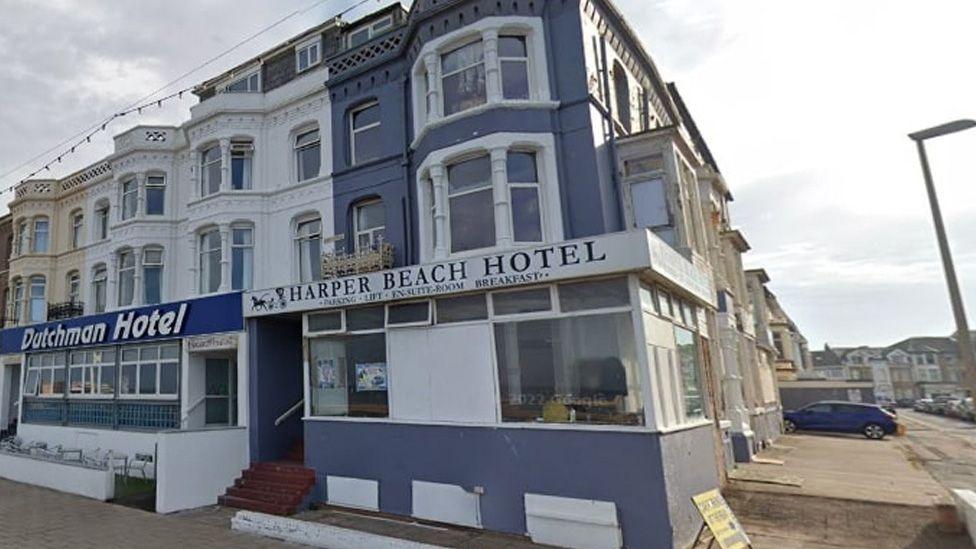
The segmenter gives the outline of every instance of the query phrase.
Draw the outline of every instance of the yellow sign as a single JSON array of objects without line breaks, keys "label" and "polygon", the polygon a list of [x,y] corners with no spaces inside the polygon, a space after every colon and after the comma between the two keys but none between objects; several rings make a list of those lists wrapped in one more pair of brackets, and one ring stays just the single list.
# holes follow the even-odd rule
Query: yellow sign
[{"label": "yellow sign", "polygon": [[714,539],[722,549],[743,549],[751,547],[751,542],[722,495],[717,488],[692,497],[693,502],[704,520],[703,530],[706,525],[713,535]]}]

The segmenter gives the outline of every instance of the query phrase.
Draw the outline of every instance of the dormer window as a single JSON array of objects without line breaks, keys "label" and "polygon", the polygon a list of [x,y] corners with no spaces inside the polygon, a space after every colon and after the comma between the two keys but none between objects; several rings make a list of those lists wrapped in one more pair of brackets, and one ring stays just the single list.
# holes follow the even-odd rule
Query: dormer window
[{"label": "dormer window", "polygon": [[350,49],[370,41],[374,37],[380,34],[392,26],[392,14],[372,23],[358,27],[347,35],[347,44]]},{"label": "dormer window", "polygon": [[313,41],[305,43],[296,47],[296,72],[300,73],[311,68],[319,63],[321,59],[321,51],[320,40],[317,36]]},{"label": "dormer window", "polygon": [[260,72],[254,72],[250,74],[237,79],[224,87],[224,91],[230,93],[247,93],[260,92]]}]

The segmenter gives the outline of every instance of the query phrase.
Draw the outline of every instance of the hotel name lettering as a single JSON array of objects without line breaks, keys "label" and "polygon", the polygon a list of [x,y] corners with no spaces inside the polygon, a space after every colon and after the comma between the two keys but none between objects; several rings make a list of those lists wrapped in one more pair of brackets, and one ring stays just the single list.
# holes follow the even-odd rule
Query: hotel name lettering
[{"label": "hotel name lettering", "polygon": [[245,295],[245,314],[250,315],[290,310],[306,310],[318,307],[339,307],[351,305],[414,298],[543,282],[555,272],[577,270],[576,275],[587,275],[596,266],[607,261],[607,253],[601,249],[597,240],[580,241],[427,265],[419,265],[343,278],[249,293]]},{"label": "hotel name lettering", "polygon": [[144,313],[132,311],[118,313],[111,329],[109,322],[93,322],[78,326],[66,327],[62,324],[51,325],[40,328],[29,327],[24,329],[20,347],[21,351],[32,351],[115,342],[121,342],[146,338],[176,336],[182,332],[189,304],[183,303],[176,309],[163,312],[160,308]]}]

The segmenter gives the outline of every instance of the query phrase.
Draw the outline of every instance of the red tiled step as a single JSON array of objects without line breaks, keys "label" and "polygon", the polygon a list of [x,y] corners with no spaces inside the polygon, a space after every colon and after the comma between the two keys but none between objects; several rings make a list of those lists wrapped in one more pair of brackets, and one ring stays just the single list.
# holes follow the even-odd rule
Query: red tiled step
[{"label": "red tiled step", "polygon": [[244,499],[293,506],[298,506],[302,501],[304,497],[304,492],[284,493],[269,491],[263,491],[259,489],[236,487],[228,488],[226,495]]},{"label": "red tiled step", "polygon": [[297,510],[297,506],[273,503],[262,501],[248,499],[229,495],[219,497],[219,503],[224,506],[277,515],[289,515],[294,514]]},{"label": "red tiled step", "polygon": [[267,492],[286,494],[303,494],[308,490],[305,486],[290,484],[282,484],[251,479],[243,478],[235,479],[235,487],[251,489]]},{"label": "red tiled step", "polygon": [[298,486],[310,486],[314,484],[314,473],[312,478],[302,475],[298,475],[286,473],[250,469],[243,472],[243,478],[247,479],[251,479],[264,482],[284,484]]},{"label": "red tiled step", "polygon": [[314,470],[307,468],[300,464],[277,462],[263,462],[252,465],[251,470],[279,473],[303,477],[312,480],[316,479]]}]

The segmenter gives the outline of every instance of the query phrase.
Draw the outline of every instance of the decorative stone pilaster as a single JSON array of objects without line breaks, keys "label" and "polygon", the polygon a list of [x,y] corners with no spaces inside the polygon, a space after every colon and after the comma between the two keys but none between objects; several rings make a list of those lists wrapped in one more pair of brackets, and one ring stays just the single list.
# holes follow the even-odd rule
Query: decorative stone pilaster
[{"label": "decorative stone pilaster", "polygon": [[201,164],[202,158],[201,154],[198,150],[194,150],[189,153],[189,178],[191,182],[191,196],[195,198],[201,198],[201,185],[200,183],[202,179],[201,168]]},{"label": "decorative stone pilaster", "polygon": [[224,138],[219,141],[221,153],[221,181],[219,187],[220,192],[224,192],[230,190],[230,173],[231,169],[230,146],[230,139]]},{"label": "decorative stone pilaster", "polygon": [[107,274],[106,310],[112,310],[118,308],[118,256],[116,253],[112,253],[109,260],[109,266]]},{"label": "decorative stone pilaster", "polygon": [[429,52],[424,57],[424,63],[426,71],[426,75],[427,91],[425,99],[427,102],[427,119],[428,123],[440,119],[443,115],[443,108],[441,99],[440,84],[440,56],[435,52]]},{"label": "decorative stone pilaster", "polygon": [[507,149],[503,147],[494,147],[490,152],[491,174],[494,200],[496,245],[503,248],[509,247],[512,243],[513,239],[511,223],[511,207],[507,185]]},{"label": "decorative stone pilaster", "polygon": [[221,281],[218,291],[222,293],[230,291],[230,259],[231,243],[230,239],[231,233],[229,224],[222,224],[218,226],[221,240],[221,258],[220,262],[221,268]]},{"label": "decorative stone pilaster", "polygon": [[145,214],[146,192],[145,186],[146,180],[146,174],[141,172],[136,174],[137,188],[137,202],[135,216],[140,217]]},{"label": "decorative stone pilaster", "polygon": [[194,295],[199,293],[200,283],[198,275],[198,266],[199,258],[198,247],[199,237],[195,232],[191,232],[187,236],[188,249],[190,253],[190,259],[188,263],[188,269],[190,278],[189,295]]},{"label": "decorative stone pilaster", "polygon": [[442,259],[448,257],[447,241],[447,215],[446,211],[447,189],[446,190],[447,183],[445,169],[442,164],[435,164],[430,167],[430,176],[432,184],[434,207],[434,229],[433,233],[434,243],[434,255],[435,259]]},{"label": "decorative stone pilaster", "polygon": [[484,58],[486,77],[486,94],[488,103],[495,103],[502,100],[502,93],[500,67],[498,56],[498,34],[496,30],[488,30],[483,34],[484,54]]},{"label": "decorative stone pilaster", "polygon": [[133,251],[134,263],[135,267],[133,275],[133,296],[132,305],[135,306],[142,305],[143,303],[144,292],[143,287],[142,264],[143,253],[141,248],[135,248]]}]

